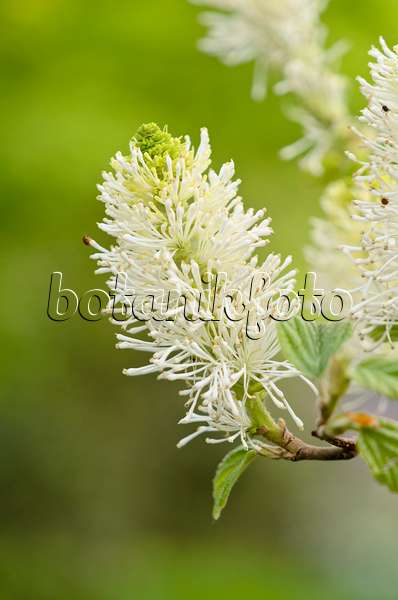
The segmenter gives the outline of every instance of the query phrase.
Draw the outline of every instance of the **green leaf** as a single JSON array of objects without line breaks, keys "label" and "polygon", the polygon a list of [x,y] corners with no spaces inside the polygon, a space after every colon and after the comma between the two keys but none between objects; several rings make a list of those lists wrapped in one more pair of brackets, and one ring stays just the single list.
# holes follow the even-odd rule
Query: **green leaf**
[{"label": "green leaf", "polygon": [[292,319],[278,324],[278,330],[280,343],[283,351],[287,359],[306,376],[314,379],[318,378],[323,374],[327,367],[331,358],[351,336],[352,332],[351,324],[347,321],[327,323],[317,321],[311,322],[307,322],[299,316]]},{"label": "green leaf", "polygon": [[398,399],[398,361],[388,358],[380,356],[367,359],[356,366],[352,372],[352,379],[362,387],[366,388],[393,399]]},{"label": "green leaf", "polygon": [[388,486],[391,491],[398,492],[398,423],[394,421],[386,419],[379,419],[375,427],[366,427],[361,429],[357,445],[359,453],[368,465],[374,477],[382,484]]},{"label": "green leaf", "polygon": [[[379,341],[385,336],[386,332],[386,326],[380,326],[378,327],[377,327],[371,332],[370,337],[376,341]],[[392,342],[397,342],[398,340],[398,325],[394,325],[390,328],[389,333],[389,335]]]},{"label": "green leaf", "polygon": [[213,482],[213,498],[214,502],[213,511],[213,519],[218,520],[222,511],[226,505],[231,491],[237,481],[242,474],[258,454],[254,451],[247,451],[241,445],[227,454],[218,466]]}]

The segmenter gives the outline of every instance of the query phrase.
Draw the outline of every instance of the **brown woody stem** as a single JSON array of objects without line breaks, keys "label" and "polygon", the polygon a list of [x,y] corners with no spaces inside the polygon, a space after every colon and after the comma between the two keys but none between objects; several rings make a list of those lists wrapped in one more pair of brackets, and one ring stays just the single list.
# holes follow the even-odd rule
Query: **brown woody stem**
[{"label": "brown woody stem", "polygon": [[289,460],[295,462],[307,460],[327,461],[351,460],[357,455],[356,443],[350,441],[337,438],[321,438],[332,445],[328,447],[320,447],[308,444],[299,438],[295,436],[286,428],[286,425],[282,419],[279,423],[280,427],[280,434],[276,439],[275,435],[264,427],[260,427],[256,433],[275,443],[279,447],[278,458]]}]

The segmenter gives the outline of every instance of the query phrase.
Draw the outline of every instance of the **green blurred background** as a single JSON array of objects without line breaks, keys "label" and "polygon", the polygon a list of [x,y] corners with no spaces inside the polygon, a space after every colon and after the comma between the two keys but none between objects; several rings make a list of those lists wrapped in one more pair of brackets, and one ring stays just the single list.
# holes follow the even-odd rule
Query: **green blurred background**
[{"label": "green blurred background", "polygon": [[[143,121],[167,122],[172,132],[198,138],[199,128],[206,124],[212,137],[215,167],[234,157],[247,205],[268,207],[274,222],[273,248],[295,255],[296,263],[303,268],[302,247],[308,240],[308,217],[319,212],[318,202],[322,186],[298,170],[295,164],[279,163],[277,149],[299,136],[299,129],[284,118],[279,102],[270,96],[264,104],[253,104],[249,97],[251,66],[228,69],[195,49],[202,31],[196,20],[198,9],[181,0],[110,1],[54,0],[0,0],[0,17],[2,142],[0,148],[2,209],[3,303],[1,330],[0,479],[1,485],[0,600],[146,600],[235,598],[292,599],[397,599],[397,499],[373,482],[359,461],[344,465],[284,464],[260,461],[242,478],[221,521],[211,523],[211,476],[225,448],[207,447],[201,440],[177,452],[176,443],[186,430],[175,425],[183,410],[175,386],[151,378],[129,379],[122,376],[121,368],[140,364],[141,358],[114,349],[114,330],[107,322],[87,323],[77,317],[65,323],[52,323],[45,314],[51,271],[63,271],[65,285],[79,292],[103,285],[80,238],[86,232],[105,242],[94,224],[102,218],[103,205],[96,201],[96,185],[113,152],[127,147],[128,140]],[[398,42],[396,0],[333,0],[325,18],[332,39],[345,38],[353,45],[342,66],[348,75],[366,74],[367,50],[382,33],[390,43]],[[354,82],[351,91],[352,108],[357,111],[362,103]],[[312,417],[311,399],[302,397],[302,410]]]}]

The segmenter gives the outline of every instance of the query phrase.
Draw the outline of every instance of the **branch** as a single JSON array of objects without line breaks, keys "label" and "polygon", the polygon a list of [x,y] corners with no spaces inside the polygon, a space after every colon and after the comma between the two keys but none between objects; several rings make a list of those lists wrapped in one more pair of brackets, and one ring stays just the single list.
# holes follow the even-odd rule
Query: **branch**
[{"label": "branch", "polygon": [[308,444],[299,438],[295,436],[288,430],[284,421],[280,419],[279,423],[280,427],[280,435],[277,440],[273,432],[270,437],[270,432],[266,427],[261,427],[257,430],[257,434],[276,443],[280,450],[277,457],[294,462],[307,460],[328,461],[332,461],[349,460],[355,458],[357,454],[356,444],[350,441],[337,438],[322,438],[332,445],[329,447],[320,447]]},{"label": "branch", "polygon": [[312,432],[312,436],[318,439],[326,442],[336,447],[344,449],[350,452],[356,452],[356,443],[351,439],[332,436],[325,433],[322,427],[321,427],[316,430]]}]

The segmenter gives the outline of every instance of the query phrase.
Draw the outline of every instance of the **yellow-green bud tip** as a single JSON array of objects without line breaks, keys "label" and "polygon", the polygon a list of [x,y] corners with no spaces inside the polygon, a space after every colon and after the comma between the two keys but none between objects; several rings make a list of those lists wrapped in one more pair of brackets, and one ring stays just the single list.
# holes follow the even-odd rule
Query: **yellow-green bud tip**
[{"label": "yellow-green bud tip", "polygon": [[168,132],[167,125],[162,129],[155,123],[148,123],[141,126],[134,137],[135,146],[139,147],[143,154],[148,154],[151,158],[157,162],[163,161],[168,154],[172,159],[176,159],[181,153],[183,145],[180,138],[175,138]]}]

